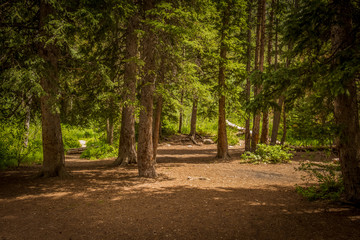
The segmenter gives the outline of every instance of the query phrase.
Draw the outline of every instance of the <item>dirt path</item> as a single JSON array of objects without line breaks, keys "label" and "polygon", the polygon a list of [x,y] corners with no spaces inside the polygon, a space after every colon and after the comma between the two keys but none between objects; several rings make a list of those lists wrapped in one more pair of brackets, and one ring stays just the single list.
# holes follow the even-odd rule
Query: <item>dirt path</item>
[{"label": "dirt path", "polygon": [[318,202],[308,202],[297,195],[294,190],[294,184],[301,184],[300,173],[294,171],[297,161],[290,164],[272,165],[261,165],[239,164],[239,160],[242,149],[238,147],[231,148],[232,161],[226,162],[216,162],[214,158],[216,151],[216,145],[197,146],[181,145],[174,146],[165,144],[159,148],[157,170],[160,176],[157,180],[138,178],[136,167],[120,168],[111,168],[107,167],[113,160],[89,161],[73,156],[67,157],[67,166],[74,177],[66,180],[54,179],[31,179],[39,167],[29,167],[14,171],[0,171],[0,239],[160,239],[360,239],[360,210],[346,206],[335,205]]}]

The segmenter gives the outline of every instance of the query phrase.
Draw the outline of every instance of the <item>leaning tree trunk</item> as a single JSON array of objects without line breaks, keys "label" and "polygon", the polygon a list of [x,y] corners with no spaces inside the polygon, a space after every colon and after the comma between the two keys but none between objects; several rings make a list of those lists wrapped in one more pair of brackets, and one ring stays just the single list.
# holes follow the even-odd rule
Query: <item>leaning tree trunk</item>
[{"label": "leaning tree trunk", "polygon": [[[141,90],[140,107],[141,107],[139,119],[139,128],[138,151],[137,150],[138,158],[138,168],[140,177],[147,177],[154,178],[158,176],[155,170],[155,161],[153,153],[152,127],[153,115],[153,99],[155,76],[155,45],[156,43],[155,36],[150,26],[145,23],[144,29],[145,35],[143,41],[143,54],[142,54],[145,64],[143,69],[144,71],[144,75],[141,84]],[[144,2],[144,11],[151,10],[154,6],[154,0]],[[151,18],[151,15],[147,17]]]},{"label": "leaning tree trunk", "polygon": [[[65,160],[64,151],[60,121],[60,115],[57,111],[56,102],[56,98],[59,91],[58,86],[59,83],[58,78],[58,50],[54,45],[50,43],[46,45],[42,41],[39,48],[39,56],[44,59],[46,65],[44,75],[41,77],[40,84],[46,94],[40,98],[41,106],[42,134],[43,148],[43,165],[39,175],[41,177],[53,177],[57,176],[64,177],[69,176],[65,169]],[[48,38],[45,28],[46,22],[49,16],[53,11],[52,6],[44,1],[40,1],[40,32],[44,37]]]},{"label": "leaning tree trunk", "polygon": [[[360,138],[359,115],[357,99],[357,89],[355,77],[342,77],[341,82],[342,86],[345,91],[337,95],[335,99],[334,106],[335,119],[339,129],[339,144],[340,160],[343,178],[346,199],[355,203],[360,204]],[[339,66],[347,55],[342,53],[348,49],[354,41],[351,35],[352,25],[350,12],[351,14],[351,5],[350,0],[345,0],[341,1],[337,0],[332,1],[335,12],[335,22],[331,29],[331,39],[333,55],[335,56],[332,65],[332,69],[340,68]]]},{"label": "leaning tree trunk", "polygon": [[222,22],[221,37],[220,54],[219,73],[218,81],[219,87],[219,107],[218,130],[217,153],[217,158],[226,159],[230,157],[228,150],[227,134],[226,129],[226,115],[225,111],[226,105],[224,92],[226,88],[225,77],[225,65],[227,57],[227,46],[225,42],[228,27],[229,23],[229,16],[228,12],[229,12],[230,5],[228,5],[224,11],[223,16]]},{"label": "leaning tree trunk", "polygon": [[124,78],[125,84],[124,104],[122,112],[121,126],[120,135],[118,156],[112,165],[120,165],[124,166],[130,164],[135,164],[137,161],[136,145],[135,136],[135,112],[136,90],[136,79],[137,63],[133,60],[137,55],[138,51],[137,40],[138,42],[137,34],[135,31],[138,24],[138,17],[135,13],[128,21],[126,33],[126,38],[125,42],[126,46],[125,58],[131,61],[126,61],[125,65]]}]

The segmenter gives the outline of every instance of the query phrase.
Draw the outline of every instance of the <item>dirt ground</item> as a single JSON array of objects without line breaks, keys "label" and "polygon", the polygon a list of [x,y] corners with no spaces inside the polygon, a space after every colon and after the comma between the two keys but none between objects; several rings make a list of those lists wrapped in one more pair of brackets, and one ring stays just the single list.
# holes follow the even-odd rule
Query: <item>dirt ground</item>
[{"label": "dirt ground", "polygon": [[263,164],[257,165],[238,163],[243,150],[242,146],[230,147],[231,160],[226,162],[216,161],[216,145],[203,145],[199,146],[181,143],[173,144],[165,143],[159,147],[157,165],[158,179],[146,179],[137,177],[137,166],[110,168],[113,159],[94,161],[79,159],[79,155],[68,155],[66,161],[66,166],[73,176],[69,179],[35,179],[31,177],[39,170],[39,166],[4,171],[0,172],[0,239],[187,239],[360,239],[360,210],[347,205],[322,202],[309,202],[298,195],[295,191],[295,184],[302,184],[301,173],[293,170],[299,163],[299,159],[306,159],[307,155],[298,155],[291,164],[267,165]]}]

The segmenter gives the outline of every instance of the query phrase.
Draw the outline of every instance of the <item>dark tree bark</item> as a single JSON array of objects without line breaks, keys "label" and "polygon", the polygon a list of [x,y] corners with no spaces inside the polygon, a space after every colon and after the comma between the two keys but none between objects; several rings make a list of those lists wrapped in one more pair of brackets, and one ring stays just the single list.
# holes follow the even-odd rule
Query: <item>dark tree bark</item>
[{"label": "dark tree bark", "polygon": [[279,108],[274,110],[273,125],[271,139],[270,145],[275,145],[277,140],[278,132],[280,124],[282,108],[285,98],[282,96],[279,98],[278,105]]},{"label": "dark tree bark", "polygon": [[30,96],[30,98],[29,101],[25,108],[26,108],[26,114],[24,124],[25,131],[24,136],[24,140],[23,144],[26,149],[28,146],[29,139],[30,127],[31,112],[30,105],[32,100]]},{"label": "dark tree bark", "polygon": [[[268,37],[268,53],[267,55],[268,67],[270,67],[272,63],[272,55],[273,49],[272,51],[273,45],[272,47],[273,29],[273,25],[275,1],[273,0],[272,0],[271,5],[271,9],[269,22]],[[263,111],[263,117],[262,130],[260,142],[263,143],[268,144],[269,126],[269,112],[270,111],[267,110]]]},{"label": "dark tree bark", "polygon": [[[56,96],[59,91],[58,86],[59,82],[58,77],[58,49],[52,43],[45,45],[44,41],[39,44],[39,56],[44,59],[46,65],[45,69],[46,73],[41,78],[40,84],[46,94],[41,97],[41,110],[42,130],[43,152],[43,165],[39,175],[41,177],[57,177],[55,176],[65,177],[69,175],[65,169],[65,162],[64,151],[60,121],[60,115],[57,111],[56,102]],[[53,13],[53,10],[50,4],[45,1],[40,1],[40,34],[47,38],[45,27],[46,23],[49,19],[49,15]]]},{"label": "dark tree bark", "polygon": [[[355,203],[360,204],[360,138],[359,115],[357,99],[357,90],[355,77],[348,78],[344,77],[341,80],[342,86],[346,93],[340,93],[336,96],[334,104],[335,119],[339,129],[339,144],[340,160],[343,178],[346,199]],[[345,54],[341,54],[350,47],[354,39],[351,35],[352,27],[352,21],[351,14],[352,8],[350,0],[332,0],[332,6],[335,12],[335,20],[331,30],[331,36],[332,50],[334,57],[332,64],[332,68],[335,69],[343,63]]]},{"label": "dark tree bark", "polygon": [[283,133],[281,141],[281,145],[284,145],[286,140],[287,131],[287,127],[286,112],[286,106],[284,101],[283,106]]},{"label": "dark tree bark", "polygon": [[222,20],[221,38],[220,53],[219,74],[218,78],[219,90],[219,107],[218,130],[217,153],[217,158],[226,159],[230,157],[228,150],[227,136],[226,127],[226,114],[225,109],[226,105],[224,92],[226,88],[225,77],[225,65],[227,58],[227,46],[225,42],[228,27],[229,23],[229,13],[230,3],[225,9],[223,13]]},{"label": "dark tree bark", "polygon": [[[124,105],[122,110],[122,114],[118,156],[112,165],[120,165],[124,166],[130,164],[134,164],[137,162],[137,158],[135,136],[135,112],[136,90],[136,79],[137,65],[135,61],[127,61],[125,64],[124,79],[126,87],[124,97]],[[136,57],[138,52],[138,48],[137,43],[138,39],[135,31],[138,25],[138,17],[135,13],[128,21],[126,33],[126,46],[125,59],[131,59]]]},{"label": "dark tree bark", "polygon": [[113,99],[110,99],[109,102],[109,115],[106,122],[106,143],[110,145],[114,144],[113,143],[114,125],[114,116],[113,109],[115,108],[114,104]]},{"label": "dark tree bark", "polygon": [[[153,115],[153,98],[156,66],[155,62],[155,50],[156,38],[150,27],[147,23],[144,23],[144,29],[145,35],[142,42],[143,50],[142,56],[145,64],[143,69],[144,75],[141,84],[141,90],[140,107],[141,107],[139,119],[139,128],[138,151],[137,150],[138,158],[138,164],[139,176],[153,178],[158,177],[155,168],[155,161],[153,153],[152,127]],[[144,12],[153,8],[156,2],[153,0],[143,2]],[[151,15],[146,18],[151,18]]]},{"label": "dark tree bark", "polygon": [[[261,73],[263,70],[264,59],[265,43],[265,0],[259,0],[258,2],[257,25],[256,43],[255,58],[255,70],[259,70]],[[259,112],[255,112],[254,114],[253,123],[252,138],[251,143],[251,151],[255,151],[257,145],[259,141],[260,127],[260,123],[261,117]],[[261,89],[261,86],[257,85],[258,86],[254,86],[254,95],[256,96],[260,93]]]},{"label": "dark tree bark", "polygon": [[163,98],[161,94],[160,93],[157,97],[156,108],[155,113],[155,117],[153,135],[153,149],[154,153],[153,153],[155,161],[156,161],[157,147],[158,147],[160,132],[161,122],[161,118],[163,102]]},{"label": "dark tree bark", "polygon": [[183,116],[183,110],[182,106],[183,107],[184,91],[183,89],[181,92],[180,100],[181,110],[180,108],[179,122],[178,133],[182,133]]},{"label": "dark tree bark", "polygon": [[260,139],[260,143],[267,144],[268,144],[269,127],[269,114],[268,110],[264,110],[266,111],[263,111],[262,126],[261,136]]},{"label": "dark tree bark", "polygon": [[114,126],[113,118],[111,117],[107,119],[106,126],[106,131],[107,135],[105,136],[107,136],[106,141],[107,144],[111,145],[113,144],[113,140]]},{"label": "dark tree bark", "polygon": [[[275,145],[277,140],[279,127],[280,126],[281,114],[282,106],[284,102],[285,98],[284,96],[280,96],[279,100],[278,101],[278,106],[279,108],[274,110],[273,123],[271,138],[270,144],[273,145]],[[276,28],[275,35],[275,47],[274,66],[275,70],[277,69],[278,59],[278,30],[277,32],[278,26],[278,22],[277,15],[276,13],[275,16],[275,30]],[[277,14],[278,5],[278,0],[276,0],[276,7],[275,5],[276,12]]]},{"label": "dark tree bark", "polygon": [[[246,70],[249,75],[250,75],[251,69],[251,44],[252,36],[251,32],[252,28],[251,29],[252,14],[251,16],[252,10],[252,1],[249,1],[248,8],[248,20],[249,28],[247,34],[247,39],[248,43],[247,50],[247,61]],[[251,143],[250,122],[250,115],[251,117],[250,113],[246,118],[245,127],[245,151],[250,151],[251,149]],[[250,101],[251,87],[250,79],[249,76],[246,80],[246,85],[245,89],[246,101],[248,102]]]},{"label": "dark tree bark", "polygon": [[193,105],[192,110],[191,119],[190,134],[189,134],[192,139],[195,140],[196,130],[197,114],[198,98],[199,97],[195,95],[193,101]]},{"label": "dark tree bark", "polygon": [[[286,103],[286,98],[285,96],[281,96],[279,100],[280,104],[282,101],[283,109],[282,111],[283,115],[283,133],[281,141],[281,145],[284,145],[286,140],[287,132],[286,107],[285,101]],[[286,67],[289,68],[291,64],[291,58],[289,57],[287,57],[286,62]],[[294,3],[294,9],[297,10],[298,8],[298,0],[295,0]],[[290,51],[293,47],[293,43],[291,41],[288,46],[288,48]],[[280,108],[280,113],[278,114],[281,114],[281,110]],[[277,63],[277,58],[276,61]],[[275,140],[276,142],[276,139]]]}]

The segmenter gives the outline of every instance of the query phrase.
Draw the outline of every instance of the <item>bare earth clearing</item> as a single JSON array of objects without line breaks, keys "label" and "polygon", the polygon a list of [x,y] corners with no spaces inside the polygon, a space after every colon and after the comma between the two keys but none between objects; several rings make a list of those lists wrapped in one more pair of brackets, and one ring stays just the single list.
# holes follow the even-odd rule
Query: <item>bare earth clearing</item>
[{"label": "bare earth clearing", "polygon": [[136,166],[124,168],[111,168],[107,166],[114,160],[87,161],[76,155],[67,156],[67,168],[71,171],[73,178],[64,180],[58,179],[32,179],[39,167],[23,167],[18,170],[0,172],[0,239],[172,239],[360,239],[360,210],[349,206],[319,202],[309,202],[298,196],[294,189],[294,184],[302,184],[301,174],[293,169],[299,164],[298,159],[304,159],[305,155],[297,156],[291,164],[269,165],[238,164],[243,148],[239,146],[230,148],[231,161],[219,162],[214,159],[216,152],[216,145],[207,145],[197,146],[164,144],[159,147],[157,171],[159,175],[158,180],[138,178]]}]

